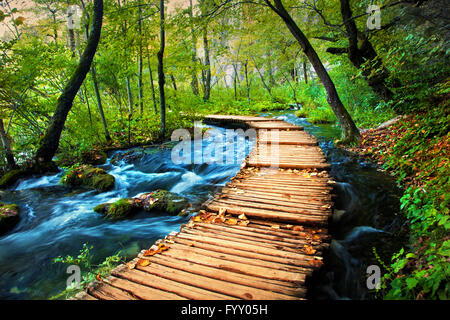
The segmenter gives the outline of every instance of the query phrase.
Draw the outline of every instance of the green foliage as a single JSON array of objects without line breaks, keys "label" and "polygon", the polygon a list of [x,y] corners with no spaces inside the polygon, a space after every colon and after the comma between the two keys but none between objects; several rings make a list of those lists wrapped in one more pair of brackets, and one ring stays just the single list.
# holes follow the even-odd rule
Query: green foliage
[{"label": "green foliage", "polygon": [[77,265],[82,269],[80,286],[78,289],[74,286],[67,288],[58,294],[50,298],[51,300],[62,299],[66,299],[85,289],[87,285],[97,278],[106,278],[116,266],[123,262],[123,258],[120,251],[113,255],[105,258],[105,260],[98,264],[94,263],[95,258],[92,252],[93,246],[86,243],[84,243],[81,250],[77,256],[72,256],[68,255],[64,257],[60,256],[53,259],[53,263],[58,263],[66,265]]}]

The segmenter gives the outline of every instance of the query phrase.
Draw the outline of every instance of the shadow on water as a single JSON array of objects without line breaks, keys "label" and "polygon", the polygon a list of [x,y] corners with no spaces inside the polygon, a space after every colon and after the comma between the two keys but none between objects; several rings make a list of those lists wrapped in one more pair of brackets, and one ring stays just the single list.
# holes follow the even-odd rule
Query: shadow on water
[{"label": "shadow on water", "polygon": [[[209,164],[202,162],[198,164],[176,164],[171,160],[171,148],[142,147],[118,151],[109,156],[107,163],[101,166],[116,178],[115,188],[108,192],[100,193],[93,191],[69,188],[59,184],[61,174],[31,178],[20,182],[9,190],[0,191],[0,201],[19,204],[21,211],[21,221],[14,229],[0,237],[0,299],[46,299],[65,289],[67,274],[65,265],[51,263],[53,258],[62,255],[77,255],[83,244],[88,243],[94,246],[92,252],[95,258],[94,265],[121,250],[122,254],[128,258],[134,257],[138,252],[173,231],[178,231],[180,225],[187,221],[188,217],[171,216],[146,213],[142,212],[131,218],[117,221],[109,221],[93,211],[94,207],[100,203],[116,201],[121,198],[132,197],[144,192],[150,192],[157,189],[166,189],[180,194],[189,199],[194,206],[202,203],[239,171],[241,163],[246,154],[240,154],[235,149],[235,161],[231,164]],[[225,148],[227,142],[222,143],[211,139],[203,142],[203,151],[206,147]],[[246,153],[251,149],[250,142],[246,140]],[[226,129],[215,127],[222,132]]]},{"label": "shadow on water", "polygon": [[333,240],[324,259],[325,265],[309,282],[309,294],[311,299],[375,299],[373,292],[369,292],[366,285],[367,273],[367,266],[374,264],[379,265],[373,253],[373,247],[385,262],[389,262],[393,253],[399,249],[406,239],[406,235],[401,231],[403,223],[399,207],[399,198],[403,192],[396,186],[395,181],[386,173],[379,171],[376,166],[360,159],[334,145],[333,141],[340,137],[340,129],[330,124],[312,125],[304,119],[298,118],[291,112],[275,112],[267,114],[297,125],[304,126],[305,130],[316,137],[331,166],[330,174],[337,183],[333,191],[336,195],[333,215],[330,221],[329,230]]}]

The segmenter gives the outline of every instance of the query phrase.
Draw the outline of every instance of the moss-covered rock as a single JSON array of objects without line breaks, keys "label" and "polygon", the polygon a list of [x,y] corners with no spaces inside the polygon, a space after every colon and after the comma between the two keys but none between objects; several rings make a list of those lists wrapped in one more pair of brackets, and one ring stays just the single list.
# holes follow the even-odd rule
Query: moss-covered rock
[{"label": "moss-covered rock", "polygon": [[150,193],[145,193],[138,197],[129,199],[121,199],[113,203],[104,203],[94,207],[94,211],[112,219],[118,219],[130,216],[140,210],[144,210],[148,212],[155,212],[166,213],[172,215],[184,216],[188,214],[184,209],[189,206],[188,200],[174,193],[172,193],[166,190],[157,190]]},{"label": "moss-covered rock", "polygon": [[8,187],[14,184],[18,179],[22,178],[25,174],[26,173],[22,170],[20,169],[16,169],[6,172],[0,179],[0,189]]},{"label": "moss-covered rock", "polygon": [[10,230],[19,222],[20,218],[20,211],[19,207],[15,204],[10,204],[0,203],[0,234],[2,234],[9,231]]},{"label": "moss-covered rock", "polygon": [[101,192],[107,191],[113,189],[115,184],[115,178],[104,170],[103,169],[94,167],[90,165],[80,165],[71,167],[67,170],[61,179],[61,181],[63,184],[75,186],[82,186],[92,188],[97,190]]},{"label": "moss-covered rock", "polygon": [[182,197],[177,194],[170,192],[166,190],[159,189],[150,193],[146,193],[134,199],[144,210],[149,212],[154,211],[158,211],[165,212],[171,215],[184,215],[184,210],[189,204],[188,200]]},{"label": "moss-covered rock", "polygon": [[105,215],[105,217],[112,219],[119,219],[127,217],[138,211],[138,207],[135,203],[133,199],[121,199],[113,203],[107,203],[101,204],[95,207],[94,206],[94,211],[101,214]]}]

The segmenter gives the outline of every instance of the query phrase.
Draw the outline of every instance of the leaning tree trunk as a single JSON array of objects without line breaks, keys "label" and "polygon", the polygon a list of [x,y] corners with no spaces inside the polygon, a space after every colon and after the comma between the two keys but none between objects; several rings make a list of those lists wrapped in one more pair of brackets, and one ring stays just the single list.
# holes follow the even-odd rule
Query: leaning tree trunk
[{"label": "leaning tree trunk", "polygon": [[366,36],[362,41],[362,45],[358,48],[359,40],[358,38],[359,34],[352,13],[350,5],[350,0],[340,0],[340,8],[344,26],[346,30],[349,43],[348,52],[348,58],[356,68],[361,69],[364,63],[368,60],[374,61],[374,65],[372,67],[363,69],[362,74],[373,91],[382,99],[386,101],[392,99],[393,95],[392,91],[386,86],[386,79],[388,78],[389,74],[388,70],[383,66],[381,59],[377,54],[374,48]]},{"label": "leaning tree trunk", "polygon": [[280,0],[274,0],[274,5],[268,0],[264,0],[266,3],[273,11],[279,15],[295,38],[308,58],[315,71],[325,88],[327,95],[327,101],[335,114],[338,120],[342,130],[342,141],[347,142],[356,141],[360,141],[360,133],[340,99],[334,84],[328,73],[314,49],[307,38],[299,28],[285,8]]},{"label": "leaning tree trunk", "polygon": [[156,101],[155,90],[153,82],[153,74],[151,66],[150,55],[149,50],[147,45],[147,57],[149,72],[150,81],[152,96],[152,98],[154,109],[155,114],[157,114],[157,108]]},{"label": "leaning tree trunk", "polygon": [[164,8],[164,0],[160,0],[160,49],[157,54],[158,62],[158,81],[159,85],[160,105],[160,136],[163,140],[165,136],[166,114],[166,106],[164,84],[165,86],[165,80],[163,60],[165,45],[165,28],[164,23],[165,25]]},{"label": "leaning tree trunk", "polygon": [[11,149],[9,137],[7,135],[4,129],[3,119],[0,119],[0,135],[1,141],[5,154],[7,162],[7,168],[10,170],[18,168],[17,163],[16,165],[15,159],[13,153]]},{"label": "leaning tree trunk", "polygon": [[103,0],[94,0],[94,12],[92,30],[90,34],[84,51],[81,57],[77,67],[68,82],[64,88],[62,93],[58,99],[57,106],[54,114],[35,154],[35,160],[38,164],[51,162],[58,148],[62,131],[69,112],[72,107],[74,99],[86,76],[89,71],[99,43],[101,32],[103,16]]}]

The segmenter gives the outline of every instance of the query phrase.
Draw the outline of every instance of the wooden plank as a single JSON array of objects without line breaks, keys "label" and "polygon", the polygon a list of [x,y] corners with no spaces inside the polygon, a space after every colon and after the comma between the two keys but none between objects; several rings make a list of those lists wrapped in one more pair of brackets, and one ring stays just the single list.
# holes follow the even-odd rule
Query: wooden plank
[{"label": "wooden plank", "polygon": [[259,202],[253,201],[248,201],[238,200],[227,198],[218,198],[213,201],[212,204],[213,205],[239,206],[246,210],[248,208],[252,208],[269,210],[273,211],[291,213],[305,215],[305,216],[309,215],[323,217],[323,216],[327,217],[330,216],[331,212],[330,208],[328,206],[325,208],[315,208],[295,207],[280,205],[276,205]]},{"label": "wooden plank", "polygon": [[197,241],[236,249],[246,251],[275,256],[276,257],[291,259],[298,262],[296,265],[313,268],[313,267],[309,261],[313,260],[313,257],[304,254],[287,251],[265,247],[260,246],[257,244],[252,244],[240,242],[233,239],[221,239],[196,235],[195,234],[179,233],[177,237],[191,241]]},{"label": "wooden plank", "polygon": [[95,281],[89,285],[87,291],[88,294],[91,295],[97,299],[104,300],[136,300],[138,299],[127,292],[120,289],[114,287],[104,282]]},{"label": "wooden plank", "polygon": [[319,225],[326,224],[328,217],[326,216],[319,216],[306,214],[290,213],[280,211],[272,210],[261,209],[246,207],[245,208],[237,206],[227,204],[219,203],[211,203],[206,206],[207,209],[217,212],[222,209],[226,209],[227,213],[234,215],[239,215],[244,214],[249,217],[256,217],[265,219],[269,219],[275,221],[279,221],[296,223],[315,224]]},{"label": "wooden plank", "polygon": [[141,270],[135,269],[129,270],[124,264],[122,266],[113,270],[112,274],[117,277],[123,278],[136,283],[173,293],[179,296],[189,299],[206,300],[216,299],[225,300],[234,300],[234,297],[207,290],[202,289],[194,286],[188,285],[147,273]]},{"label": "wooden plank", "polygon": [[190,251],[206,256],[234,262],[242,263],[247,265],[251,265],[289,272],[295,272],[300,273],[309,274],[313,271],[311,269],[298,266],[294,266],[281,263],[255,258],[253,254],[251,258],[246,255],[236,255],[222,252],[214,250],[209,250],[201,248],[197,246],[190,246],[182,244],[172,243],[167,243],[167,245],[170,245],[170,249],[177,249],[185,251]]},{"label": "wooden plank", "polygon": [[210,251],[214,251],[219,252],[231,254],[240,257],[254,258],[259,260],[282,263],[286,265],[301,266],[296,259],[285,258],[269,255],[252,252],[228,247],[224,247],[196,240],[191,240],[185,239],[181,237],[171,237],[170,240],[176,243],[203,249]]},{"label": "wooden plank", "polygon": [[302,292],[298,289],[270,283],[262,281],[259,278],[244,276],[224,270],[219,272],[216,268],[212,268],[198,265],[167,257],[163,258],[154,255],[151,259],[152,263],[146,267],[137,266],[137,269],[182,283],[192,285],[197,287],[242,299],[249,300],[266,300],[287,299],[289,300],[298,299]]}]

